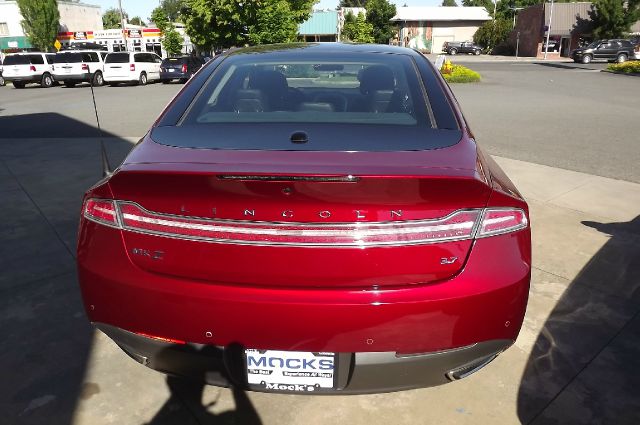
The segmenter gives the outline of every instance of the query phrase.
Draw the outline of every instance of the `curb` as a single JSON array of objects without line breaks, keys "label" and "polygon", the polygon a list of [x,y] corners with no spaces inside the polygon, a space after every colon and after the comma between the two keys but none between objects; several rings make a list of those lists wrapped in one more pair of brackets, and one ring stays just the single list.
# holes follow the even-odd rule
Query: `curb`
[{"label": "curb", "polygon": [[609,69],[604,69],[599,72],[609,73],[612,74],[623,75],[631,77],[640,77],[640,73],[628,73],[616,71],[608,70]]}]

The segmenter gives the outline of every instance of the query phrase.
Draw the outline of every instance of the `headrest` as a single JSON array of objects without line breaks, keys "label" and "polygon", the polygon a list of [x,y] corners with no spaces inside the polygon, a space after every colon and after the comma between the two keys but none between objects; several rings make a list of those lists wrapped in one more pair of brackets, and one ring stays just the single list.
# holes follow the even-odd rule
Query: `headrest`
[{"label": "headrest", "polygon": [[380,65],[373,65],[362,70],[359,74],[358,78],[360,82],[360,91],[364,94],[369,94],[374,91],[381,90],[395,90],[395,78],[392,70],[386,66]]},{"label": "headrest", "polygon": [[288,89],[288,85],[285,76],[277,71],[265,70],[260,70],[252,73],[249,79],[249,88],[264,90],[270,92],[278,90],[284,90]]}]

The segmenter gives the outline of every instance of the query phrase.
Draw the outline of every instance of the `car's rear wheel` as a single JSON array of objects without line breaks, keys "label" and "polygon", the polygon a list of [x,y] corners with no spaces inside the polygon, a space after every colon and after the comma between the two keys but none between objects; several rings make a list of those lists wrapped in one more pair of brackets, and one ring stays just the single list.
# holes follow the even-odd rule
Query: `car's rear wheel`
[{"label": "car's rear wheel", "polygon": [[456,50],[458,49],[452,48],[449,50],[449,54],[452,55],[456,55],[458,51]]},{"label": "car's rear wheel", "polygon": [[98,71],[98,72],[95,73],[93,77],[93,86],[102,86],[104,83],[104,79],[102,73]]},{"label": "car's rear wheel", "polygon": [[20,82],[14,81],[12,83],[14,87],[14,88],[21,89],[25,87],[25,83],[24,82]]},{"label": "car's rear wheel", "polygon": [[52,86],[53,84],[53,79],[50,74],[46,74],[46,72],[42,77],[40,84],[42,88],[48,88]]},{"label": "car's rear wheel", "polygon": [[584,55],[582,58],[582,63],[584,64],[588,64],[590,63],[592,59],[591,55]]},{"label": "car's rear wheel", "polygon": [[76,83],[71,81],[65,81],[64,84],[65,87],[70,88],[71,88],[75,87]]},{"label": "car's rear wheel", "polygon": [[139,77],[138,84],[139,85],[143,86],[147,84],[147,76],[145,72],[141,73]]},{"label": "car's rear wheel", "polygon": [[617,56],[616,61],[618,63],[622,63],[626,62],[628,58],[626,54],[625,54],[622,53]]},{"label": "car's rear wheel", "polygon": [[482,52],[478,49],[474,51],[474,55],[480,55],[481,53]]},{"label": "car's rear wheel", "polygon": [[4,86],[5,85],[5,81],[3,77],[0,74],[0,86]]}]

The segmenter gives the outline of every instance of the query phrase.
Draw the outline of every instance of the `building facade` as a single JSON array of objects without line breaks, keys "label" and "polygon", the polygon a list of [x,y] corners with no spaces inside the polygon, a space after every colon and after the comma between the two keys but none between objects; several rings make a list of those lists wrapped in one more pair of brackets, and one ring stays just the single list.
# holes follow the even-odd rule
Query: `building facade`
[{"label": "building facade", "polygon": [[[593,41],[591,23],[589,15],[592,6],[592,2],[578,2],[574,3],[553,3],[553,13],[551,13],[551,4],[547,3],[531,6],[519,12],[517,16],[517,22],[509,38],[510,44],[514,45],[518,44],[519,56],[544,57],[547,29],[549,29],[549,45],[547,49],[547,58],[569,57],[571,51],[577,48],[582,44]],[[631,27],[632,34],[640,34],[640,20]]]},{"label": "building facade", "polygon": [[334,10],[328,10],[326,11],[314,11],[308,20],[299,25],[298,35],[306,42],[332,42],[339,41],[340,25],[339,12]]},{"label": "building facade", "polygon": [[427,53],[441,53],[443,44],[452,41],[463,41],[472,40],[474,34],[483,23],[492,19],[484,7],[439,7],[398,7],[396,16],[391,20],[398,24],[398,38],[392,41],[393,44],[414,48]]}]

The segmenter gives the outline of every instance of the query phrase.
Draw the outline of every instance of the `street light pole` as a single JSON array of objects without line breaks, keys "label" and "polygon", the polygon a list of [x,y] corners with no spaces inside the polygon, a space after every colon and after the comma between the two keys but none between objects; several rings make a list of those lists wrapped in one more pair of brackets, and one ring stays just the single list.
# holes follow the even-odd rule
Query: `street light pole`
[{"label": "street light pole", "polygon": [[[495,39],[496,23],[497,2],[499,0],[494,0],[494,4],[493,21],[493,25],[492,44],[496,43],[495,42]],[[494,47],[496,46],[492,46],[492,48]]]},{"label": "street light pole", "polygon": [[126,36],[125,19],[125,18],[122,6],[122,1],[118,0],[118,3],[121,16],[121,30],[125,45],[125,51],[128,51],[128,41]]},{"label": "street light pole", "polygon": [[545,46],[544,58],[546,61],[547,57],[548,50],[549,44],[549,39],[551,30],[553,14],[553,10],[554,0],[551,0],[551,5],[548,28],[547,29],[546,41]]}]

